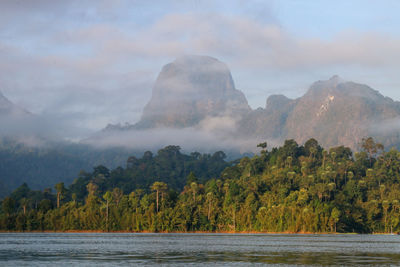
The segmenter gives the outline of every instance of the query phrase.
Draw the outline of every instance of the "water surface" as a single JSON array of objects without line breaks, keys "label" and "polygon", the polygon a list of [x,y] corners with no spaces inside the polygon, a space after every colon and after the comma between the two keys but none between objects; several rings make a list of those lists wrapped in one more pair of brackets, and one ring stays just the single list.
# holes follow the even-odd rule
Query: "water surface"
[{"label": "water surface", "polygon": [[168,265],[173,266],[204,265],[225,266],[259,264],[267,264],[279,266],[292,265],[374,265],[379,266],[400,265],[400,236],[382,235],[295,235],[273,234],[154,234],[106,233],[0,233],[0,265],[15,266],[58,266],[73,265],[85,266]]}]

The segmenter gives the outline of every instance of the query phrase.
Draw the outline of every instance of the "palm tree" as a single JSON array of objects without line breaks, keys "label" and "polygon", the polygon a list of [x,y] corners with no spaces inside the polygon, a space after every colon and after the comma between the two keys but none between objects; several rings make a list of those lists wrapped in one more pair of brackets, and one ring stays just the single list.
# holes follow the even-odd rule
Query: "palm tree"
[{"label": "palm tree", "polygon": [[382,201],[382,206],[384,210],[385,226],[385,232],[387,232],[387,212],[390,206],[390,205],[389,201],[385,200]]},{"label": "palm tree", "polygon": [[336,186],[336,184],[334,183],[329,183],[327,186],[329,193],[329,197],[331,200],[331,192],[335,190]]},{"label": "palm tree", "polygon": [[196,194],[198,190],[198,184],[196,182],[192,182],[191,185],[190,184],[193,194],[193,200],[195,203],[196,199]]},{"label": "palm tree", "polygon": [[89,196],[93,196],[96,192],[98,188],[98,185],[92,182],[89,182],[86,187],[88,192],[88,193]]}]

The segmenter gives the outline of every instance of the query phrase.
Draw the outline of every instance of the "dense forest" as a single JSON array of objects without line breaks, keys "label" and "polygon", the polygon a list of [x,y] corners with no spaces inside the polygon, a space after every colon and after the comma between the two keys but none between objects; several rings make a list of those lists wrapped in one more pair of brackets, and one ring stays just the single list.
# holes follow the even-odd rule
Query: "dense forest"
[{"label": "dense forest", "polygon": [[76,180],[67,188],[61,183],[56,184],[54,194],[48,189],[41,191],[32,191],[25,183],[1,202],[0,229],[8,231],[44,231],[92,230],[99,231],[145,231],[158,232],[217,231],[244,232],[248,231],[271,232],[332,232],[387,233],[400,231],[400,152],[395,149],[385,151],[382,145],[369,138],[362,140],[361,152],[353,153],[349,148],[341,146],[324,150],[314,138],[301,145],[292,140],[287,140],[282,147],[268,150],[267,143],[259,144],[260,153],[251,158],[245,157],[239,161],[228,163],[224,161],[224,152],[218,152],[213,155],[202,155],[198,153],[183,156],[176,145],[161,149],[155,157],[148,151],[141,158],[129,157],[126,168],[117,168],[111,171],[103,166],[96,167],[92,173],[81,172]]},{"label": "dense forest", "polygon": [[[81,143],[63,142],[48,142],[44,144],[36,146],[31,146],[20,142],[14,138],[0,137],[0,199],[5,197],[22,184],[26,182],[31,189],[41,189],[49,187],[53,188],[56,183],[63,182],[68,185],[71,184],[81,170],[90,171],[96,166],[102,165],[110,169],[114,169],[120,166],[124,166],[129,156],[134,161],[135,157],[141,156],[146,150],[142,149],[125,147],[97,147]],[[238,151],[232,149],[227,151],[227,158],[224,160],[231,160],[236,159],[242,156]],[[192,156],[197,158],[204,163],[205,158],[200,158],[200,153],[194,152]],[[197,160],[180,155],[180,160],[189,161]],[[204,174],[209,172],[205,169],[199,176],[207,178]],[[146,177],[154,177],[154,173],[147,172]],[[187,167],[181,174],[185,175],[184,180],[190,171],[186,173]],[[220,174],[221,170],[216,174],[211,173],[216,176]],[[206,166],[212,169],[212,166]],[[215,164],[219,164],[217,160]]]}]

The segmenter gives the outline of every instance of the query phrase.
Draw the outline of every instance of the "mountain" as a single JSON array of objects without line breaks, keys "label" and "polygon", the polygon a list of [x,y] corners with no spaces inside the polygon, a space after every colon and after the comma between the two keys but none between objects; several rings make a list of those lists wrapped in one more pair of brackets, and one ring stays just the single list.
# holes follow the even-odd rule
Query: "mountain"
[{"label": "mountain", "polygon": [[252,133],[258,137],[268,139],[294,139],[301,144],[311,138],[317,139],[323,146],[328,147],[343,145],[357,149],[362,137],[372,136],[388,146],[399,145],[400,139],[396,131],[379,131],[379,127],[386,122],[392,122],[400,117],[400,103],[382,95],[377,91],[366,85],[341,80],[338,76],[333,76],[330,80],[314,82],[304,96],[292,100],[282,96],[269,96],[266,108],[253,111],[239,123],[239,130],[244,136]]},{"label": "mountain", "polygon": [[[267,99],[265,108],[251,110],[243,93],[236,89],[229,69],[225,64],[212,57],[202,56],[184,56],[163,67],[154,85],[151,98],[144,109],[140,121],[134,125],[110,125],[103,131],[110,135],[118,134],[119,130],[141,130],[161,128],[168,128],[179,129],[191,127],[198,131],[205,130],[213,132],[203,125],[218,125],[219,138],[232,141],[227,144],[242,144],[244,140],[250,141],[244,145],[254,145],[246,150],[251,151],[256,147],[253,143],[266,140],[275,145],[279,145],[286,139],[294,139],[301,144],[311,138],[315,138],[325,147],[344,145],[357,150],[362,137],[372,136],[386,146],[398,146],[400,142],[399,128],[400,122],[400,103],[382,95],[377,91],[364,84],[344,81],[339,76],[334,76],[328,80],[314,82],[304,95],[296,99],[290,99],[282,95],[271,95]],[[96,136],[98,143],[106,135],[102,133]],[[207,124],[212,118],[220,118]],[[224,122],[231,122],[225,127]],[[243,146],[239,150],[243,152]],[[238,142],[231,140],[235,138]]]},{"label": "mountain", "polygon": [[278,142],[286,135],[285,124],[288,116],[292,111],[297,101],[288,98],[282,95],[271,95],[267,100],[265,109],[259,108],[248,113],[238,124],[239,124],[238,128],[239,136],[243,136],[254,137],[258,139],[278,140]]},{"label": "mountain", "polygon": [[[342,82],[336,75],[329,80],[317,82],[313,84],[305,95],[300,98],[286,122],[287,136],[292,137],[300,142],[304,142],[308,138],[313,137],[320,141],[324,146],[334,146],[340,144],[356,148],[362,137],[374,135],[378,139],[387,138],[386,134],[378,135],[374,134],[374,129],[380,122],[393,119],[400,116],[400,103],[393,100],[382,95],[377,91],[365,85],[352,82]],[[393,145],[388,142],[387,145]]]},{"label": "mountain", "polygon": [[171,127],[176,128],[193,126],[197,124],[207,117],[215,117],[226,116],[239,117],[251,110],[243,93],[236,89],[230,72],[227,66],[223,63],[211,57],[203,56],[184,56],[163,67],[156,81],[152,91],[152,97],[144,109],[141,119],[134,127],[138,129],[161,127]]}]

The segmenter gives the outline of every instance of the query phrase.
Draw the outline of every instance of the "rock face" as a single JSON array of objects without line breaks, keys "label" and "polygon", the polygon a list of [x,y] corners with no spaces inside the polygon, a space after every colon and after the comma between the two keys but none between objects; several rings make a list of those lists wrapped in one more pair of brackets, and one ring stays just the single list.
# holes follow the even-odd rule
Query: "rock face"
[{"label": "rock face", "polygon": [[372,136],[387,145],[394,145],[400,142],[397,131],[378,131],[383,122],[392,122],[400,117],[400,103],[383,96],[378,92],[365,85],[342,81],[338,76],[334,76],[326,81],[319,81],[314,83],[305,95],[295,100],[291,100],[283,96],[272,96],[268,98],[266,109],[259,109],[250,113],[246,119],[241,121],[239,129],[244,134],[254,133],[258,137],[269,139],[293,139],[302,144],[310,138],[315,138],[323,145],[327,147],[342,145],[357,149],[362,137]]},{"label": "rock face", "polygon": [[246,114],[251,110],[243,93],[235,89],[234,83],[230,72],[227,66],[223,63],[213,58],[205,56],[184,56],[163,67],[154,85],[150,102],[145,106],[141,120],[135,126],[135,128],[171,127],[176,128],[194,126],[207,117],[229,116],[238,118]]},{"label": "rock face", "polygon": [[377,135],[373,132],[380,122],[393,119],[400,116],[400,103],[384,96],[366,85],[349,82],[343,82],[336,75],[327,81],[320,81],[313,84],[305,95],[299,99],[296,106],[286,121],[287,137],[293,137],[301,143],[312,136],[326,146],[333,146],[341,144],[354,148],[356,148],[363,137],[370,136],[374,136],[388,145],[392,145],[386,140],[392,133],[388,132]]}]

